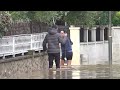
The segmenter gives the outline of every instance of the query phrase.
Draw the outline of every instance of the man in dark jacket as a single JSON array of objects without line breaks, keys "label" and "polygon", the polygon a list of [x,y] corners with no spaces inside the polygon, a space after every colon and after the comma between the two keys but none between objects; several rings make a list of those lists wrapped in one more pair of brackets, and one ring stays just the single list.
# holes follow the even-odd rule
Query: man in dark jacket
[{"label": "man in dark jacket", "polygon": [[49,65],[49,69],[52,69],[53,67],[53,61],[55,58],[56,68],[57,69],[61,68],[60,67],[60,43],[63,44],[66,42],[66,38],[61,38],[60,33],[59,35],[57,26],[53,26],[52,28],[49,28],[48,33],[45,38],[43,42],[43,51],[46,51],[47,49],[48,55]]}]

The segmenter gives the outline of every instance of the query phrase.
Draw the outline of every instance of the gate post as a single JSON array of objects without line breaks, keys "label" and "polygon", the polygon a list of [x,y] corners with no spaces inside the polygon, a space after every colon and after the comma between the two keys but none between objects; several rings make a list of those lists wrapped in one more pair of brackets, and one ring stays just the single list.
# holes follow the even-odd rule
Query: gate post
[{"label": "gate post", "polygon": [[75,65],[80,65],[80,27],[75,27],[71,26],[70,28],[69,26],[70,32],[70,36],[71,40],[73,43],[72,47],[73,51],[73,56],[72,63],[70,64]]}]

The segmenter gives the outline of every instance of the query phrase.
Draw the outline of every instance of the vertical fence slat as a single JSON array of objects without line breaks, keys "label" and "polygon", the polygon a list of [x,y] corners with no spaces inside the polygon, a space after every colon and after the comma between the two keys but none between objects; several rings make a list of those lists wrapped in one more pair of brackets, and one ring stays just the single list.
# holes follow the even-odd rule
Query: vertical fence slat
[{"label": "vertical fence slat", "polygon": [[13,35],[13,39],[12,37],[13,41],[12,45],[13,47],[13,57],[15,57],[15,37]]},{"label": "vertical fence slat", "polygon": [[33,45],[33,39],[32,41],[33,37],[31,33],[31,44],[30,42],[31,46],[30,50],[34,49],[33,48],[32,43]]}]

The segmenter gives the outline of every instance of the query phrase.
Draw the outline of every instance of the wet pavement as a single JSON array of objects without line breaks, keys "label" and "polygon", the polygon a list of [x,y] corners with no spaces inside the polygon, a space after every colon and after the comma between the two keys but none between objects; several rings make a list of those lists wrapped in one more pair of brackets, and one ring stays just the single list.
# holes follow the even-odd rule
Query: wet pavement
[{"label": "wet pavement", "polygon": [[72,66],[72,68],[69,68],[65,67],[67,68],[62,68],[58,71],[55,70],[57,69],[49,70],[49,72],[48,77],[45,79],[120,79],[120,65],[115,65],[111,66],[107,65],[97,65],[89,66],[91,65],[88,65],[84,66]]},{"label": "wet pavement", "polygon": [[80,66],[72,66],[72,68],[68,68],[66,67],[59,69],[61,70],[56,70],[54,66],[53,70],[42,71],[38,71],[30,72],[25,74],[13,75],[7,75],[6,73],[5,77],[1,77],[4,79],[120,79],[120,65],[111,65],[113,66],[105,65],[84,65]]}]

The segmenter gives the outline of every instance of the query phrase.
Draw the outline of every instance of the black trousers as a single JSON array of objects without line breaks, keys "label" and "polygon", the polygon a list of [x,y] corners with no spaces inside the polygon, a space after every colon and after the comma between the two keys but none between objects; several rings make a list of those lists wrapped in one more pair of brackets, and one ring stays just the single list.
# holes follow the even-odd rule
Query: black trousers
[{"label": "black trousers", "polygon": [[56,68],[60,68],[60,53],[48,53],[49,66],[49,68],[52,68],[53,66],[53,60],[55,59]]}]

